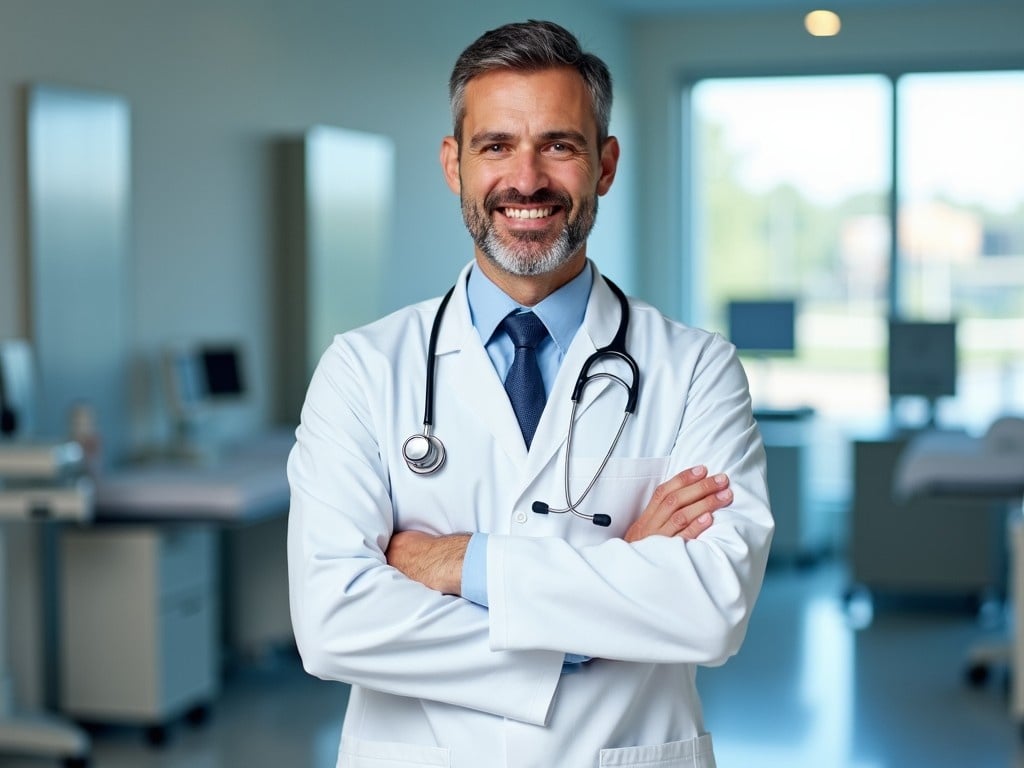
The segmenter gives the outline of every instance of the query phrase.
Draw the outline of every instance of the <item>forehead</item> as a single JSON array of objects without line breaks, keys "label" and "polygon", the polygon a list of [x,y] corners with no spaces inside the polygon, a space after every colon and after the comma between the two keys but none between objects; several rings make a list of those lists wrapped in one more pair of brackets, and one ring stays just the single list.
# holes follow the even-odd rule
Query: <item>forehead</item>
[{"label": "forehead", "polygon": [[582,77],[575,69],[566,67],[527,72],[508,70],[497,70],[475,77],[466,85],[465,97],[464,134],[471,136],[481,131],[491,131],[541,133],[556,130],[575,130],[589,136],[597,127],[590,97]]}]

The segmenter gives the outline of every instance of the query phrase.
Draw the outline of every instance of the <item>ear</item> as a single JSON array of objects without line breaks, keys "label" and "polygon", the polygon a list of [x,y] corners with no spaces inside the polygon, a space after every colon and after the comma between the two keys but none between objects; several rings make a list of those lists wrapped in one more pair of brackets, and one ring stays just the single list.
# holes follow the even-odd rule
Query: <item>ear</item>
[{"label": "ear", "polygon": [[620,148],[617,139],[613,136],[606,139],[601,149],[600,156],[600,162],[601,174],[598,180],[597,189],[597,193],[602,196],[606,194],[609,190],[615,177],[620,152]]},{"label": "ear", "polygon": [[461,182],[459,170],[459,146],[454,136],[448,136],[443,139],[440,152],[440,161],[446,182],[451,190],[457,195],[461,194]]}]

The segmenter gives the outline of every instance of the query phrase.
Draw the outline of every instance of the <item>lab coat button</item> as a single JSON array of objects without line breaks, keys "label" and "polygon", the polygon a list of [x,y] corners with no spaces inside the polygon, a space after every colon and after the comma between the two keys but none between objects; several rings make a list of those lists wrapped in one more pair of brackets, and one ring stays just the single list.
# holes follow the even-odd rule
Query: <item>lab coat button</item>
[{"label": "lab coat button", "polygon": [[522,524],[526,522],[528,518],[527,514],[522,511],[516,513],[515,518],[515,522]]}]

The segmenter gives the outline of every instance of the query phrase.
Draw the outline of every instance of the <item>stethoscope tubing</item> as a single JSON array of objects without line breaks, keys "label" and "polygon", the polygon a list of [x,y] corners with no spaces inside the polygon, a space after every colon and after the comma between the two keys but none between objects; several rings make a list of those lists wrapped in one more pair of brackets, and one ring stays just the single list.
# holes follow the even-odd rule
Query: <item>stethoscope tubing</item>
[{"label": "stethoscope tubing", "polygon": [[[589,494],[602,474],[616,447],[632,412],[626,411],[624,414],[614,438],[594,476],[576,501],[572,500],[570,484],[570,474],[568,470],[568,464],[572,451],[575,417],[578,403],[574,401],[570,416],[571,422],[567,436],[566,455],[566,470],[564,474],[564,489],[567,506],[563,508],[548,508],[546,512],[558,514],[570,512],[575,515],[584,519],[592,520],[594,516],[581,512],[578,508]],[[616,380],[628,388],[627,384],[619,377],[605,373],[606,377]]]},{"label": "stethoscope tubing", "polygon": [[[619,300],[621,311],[619,326],[611,342],[592,353],[583,364],[572,394],[572,407],[567,435],[564,480],[566,507],[553,509],[538,500],[533,505],[534,511],[541,514],[570,512],[576,516],[602,526],[610,525],[610,517],[605,514],[587,514],[578,508],[595,486],[617,446],[625,427],[637,404],[641,374],[635,359],[628,353],[625,343],[629,319],[629,309],[627,297],[611,280],[606,279],[607,284]],[[583,390],[588,382],[602,378],[610,379],[622,385],[627,391],[627,399],[622,420],[612,442],[597,471],[578,499],[572,500],[569,471],[577,409]],[[454,285],[443,297],[435,314],[428,342],[426,374],[423,431],[407,438],[402,447],[403,456],[410,470],[419,475],[429,475],[440,469],[447,456],[442,442],[433,432],[436,356],[436,349],[442,318],[455,289]],[[623,362],[631,369],[632,385],[621,377],[605,371],[590,374],[590,367],[605,357],[613,357]]]}]

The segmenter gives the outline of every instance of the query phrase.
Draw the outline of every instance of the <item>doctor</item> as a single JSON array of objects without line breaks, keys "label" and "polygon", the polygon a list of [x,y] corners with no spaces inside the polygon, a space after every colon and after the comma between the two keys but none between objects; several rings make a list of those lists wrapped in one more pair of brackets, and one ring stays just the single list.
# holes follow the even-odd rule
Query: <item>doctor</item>
[{"label": "doctor", "polygon": [[[474,258],[458,276],[450,301],[428,300],[335,338],[313,375],[288,467],[292,496],[288,542],[292,623],[306,670],[319,677],[352,684],[337,765],[357,767],[566,768],[589,766],[715,766],[695,684],[696,665],[720,665],[739,649],[762,579],[773,527],[766,496],[764,450],[751,410],[746,380],[732,346],[720,337],[675,323],[640,301],[620,299],[585,253],[598,202],[613,183],[620,147],[608,131],[612,84],[606,66],[557,24],[532,21],[489,31],[461,53],[449,82],[455,134],[442,141],[441,164],[475,244]],[[593,376],[577,398],[573,389],[589,357],[618,337],[636,363],[635,373],[624,355],[604,354],[589,368]]]}]

